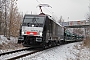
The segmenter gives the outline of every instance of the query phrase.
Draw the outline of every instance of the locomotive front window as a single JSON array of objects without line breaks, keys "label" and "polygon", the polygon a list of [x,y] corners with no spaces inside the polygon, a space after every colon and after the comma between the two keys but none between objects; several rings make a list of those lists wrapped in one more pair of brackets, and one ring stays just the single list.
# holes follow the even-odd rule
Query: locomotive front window
[{"label": "locomotive front window", "polygon": [[35,27],[43,27],[44,22],[45,18],[44,16],[35,16],[31,15],[27,15],[24,17],[23,24],[21,25],[26,26],[30,26],[30,28],[33,24]]},{"label": "locomotive front window", "polygon": [[24,19],[24,23],[43,23],[44,21],[44,17],[25,17]]}]

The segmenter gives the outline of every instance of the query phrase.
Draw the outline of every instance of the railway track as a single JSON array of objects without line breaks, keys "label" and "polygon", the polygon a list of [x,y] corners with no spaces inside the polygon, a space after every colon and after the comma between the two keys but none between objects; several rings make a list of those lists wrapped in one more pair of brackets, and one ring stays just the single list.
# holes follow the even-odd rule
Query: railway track
[{"label": "railway track", "polygon": [[6,59],[8,60],[14,60],[27,56],[33,54],[37,52],[39,52],[39,50],[37,50],[27,53],[16,56]]},{"label": "railway track", "polygon": [[31,52],[20,55],[13,57],[12,57],[6,60],[14,60],[25,57],[27,56],[35,53],[38,52],[49,49],[50,48],[57,47],[55,46],[51,47],[50,47],[43,49],[39,49],[31,51]]},{"label": "railway track", "polygon": [[0,60],[15,60],[29,55],[33,54],[37,52],[42,51],[42,49],[38,49],[36,50],[33,48],[24,48],[26,49],[22,49],[13,51],[2,53],[0,55]]},{"label": "railway track", "polygon": [[[36,48],[38,49],[34,48],[36,49],[32,48],[27,48],[25,49],[17,50],[9,52],[3,53],[0,54],[0,60],[14,60],[25,57],[26,56],[33,54],[37,52],[39,52],[47,49],[49,48],[41,49]],[[53,47],[48,47],[51,48]]]},{"label": "railway track", "polygon": [[36,50],[32,48],[26,48],[24,49],[23,49],[12,51],[4,53],[1,53],[0,56],[0,60],[13,60],[18,59],[31,54],[35,53],[40,51],[41,50]]},{"label": "railway track", "polygon": [[[19,56],[12,57],[6,60],[16,60],[16,59],[22,58],[32,54],[36,53],[41,51],[46,50],[53,47],[49,47],[44,49],[38,49],[38,48],[37,49],[36,48],[32,51],[29,50],[31,52],[23,54],[17,56]],[[36,49],[36,50],[35,49]]]},{"label": "railway track", "polygon": [[24,48],[26,49],[22,49],[13,51],[2,53],[0,53],[0,56],[7,54],[9,54],[21,51],[28,50],[31,48]]},{"label": "railway track", "polygon": [[[0,60],[14,60],[27,56],[35,53],[40,51],[44,51],[42,50],[44,49],[39,49],[35,50],[34,48],[26,48],[24,49],[23,49],[12,51],[4,53],[1,53],[0,56]],[[49,49],[47,48],[45,49],[44,50]],[[48,47],[51,48],[53,47]]]}]

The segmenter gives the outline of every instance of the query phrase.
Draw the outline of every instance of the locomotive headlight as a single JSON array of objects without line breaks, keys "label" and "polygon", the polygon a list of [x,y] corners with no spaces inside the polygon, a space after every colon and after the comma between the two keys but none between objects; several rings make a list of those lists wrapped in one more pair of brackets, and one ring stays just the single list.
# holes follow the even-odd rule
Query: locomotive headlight
[{"label": "locomotive headlight", "polygon": [[24,32],[21,33],[24,34]]},{"label": "locomotive headlight", "polygon": [[42,32],[40,32],[40,36],[42,36]]}]

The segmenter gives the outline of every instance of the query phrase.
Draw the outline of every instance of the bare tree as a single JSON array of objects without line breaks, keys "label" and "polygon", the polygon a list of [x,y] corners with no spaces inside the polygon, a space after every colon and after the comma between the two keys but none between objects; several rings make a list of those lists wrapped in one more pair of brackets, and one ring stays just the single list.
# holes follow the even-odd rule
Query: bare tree
[{"label": "bare tree", "polygon": [[2,34],[1,23],[2,25],[2,13],[1,4],[1,0],[0,1],[0,34]]},{"label": "bare tree", "polygon": [[[17,4],[17,0],[0,0],[1,2],[1,11],[0,12],[2,16],[0,16],[0,32],[2,32],[3,30],[4,37],[5,36],[8,38],[10,38],[11,34],[13,36],[18,36],[20,25],[22,17],[22,16],[18,11]],[[1,19],[2,17],[2,21]],[[2,31],[1,31],[1,30],[2,30]]]},{"label": "bare tree", "polygon": [[86,29],[88,32],[87,31],[88,35],[86,33],[86,40],[84,40],[84,45],[88,46],[89,47],[90,47],[90,4],[89,7],[89,12],[88,12],[86,20],[88,20],[89,26],[89,27],[86,28]]},{"label": "bare tree", "polygon": [[9,19],[9,23],[8,25],[9,31],[9,39],[11,35],[12,36],[18,36],[18,32],[19,34],[18,30],[19,30],[22,17],[22,15],[18,12],[17,5],[16,6],[17,2],[16,4],[17,0],[11,0],[10,3],[10,4],[9,17],[8,15]]},{"label": "bare tree", "polygon": [[1,4],[2,12],[2,21],[3,21],[2,25],[2,29],[4,33],[4,36],[7,36],[7,25],[8,19],[7,21],[8,16],[7,18],[8,14],[9,2],[11,0],[1,0]]},{"label": "bare tree", "polygon": [[60,18],[58,22],[60,23],[65,21],[64,20],[61,15]]}]

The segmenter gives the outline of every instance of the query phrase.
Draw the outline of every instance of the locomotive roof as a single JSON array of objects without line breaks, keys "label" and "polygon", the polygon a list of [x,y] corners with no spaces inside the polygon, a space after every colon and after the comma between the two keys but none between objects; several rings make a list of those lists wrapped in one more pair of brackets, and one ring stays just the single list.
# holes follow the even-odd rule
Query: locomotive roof
[{"label": "locomotive roof", "polygon": [[30,14],[25,14],[25,16],[45,16],[47,15],[42,15]]},{"label": "locomotive roof", "polygon": [[47,15],[49,19],[50,19],[54,22],[60,26],[63,26],[57,22],[52,16],[48,15]]}]

